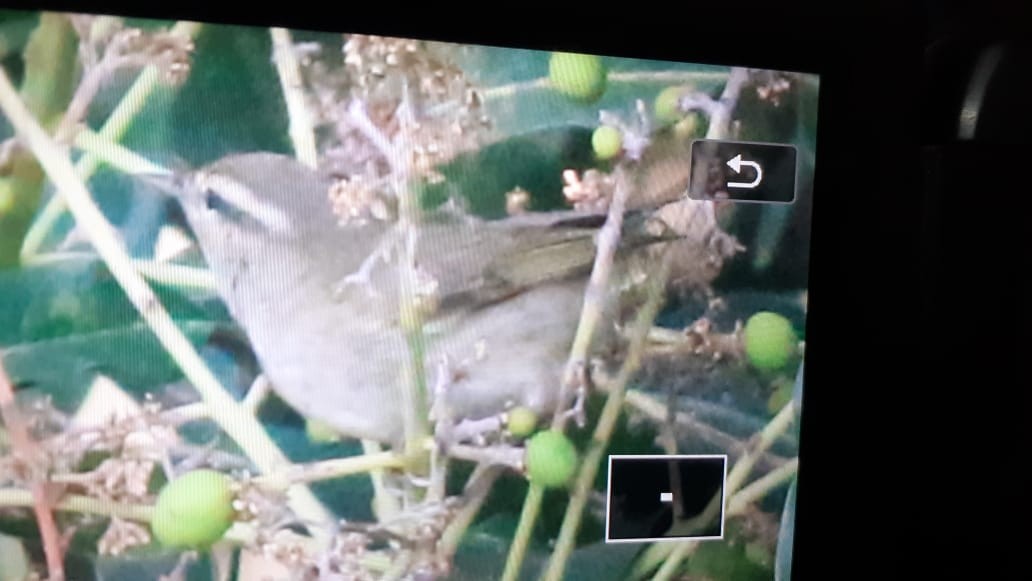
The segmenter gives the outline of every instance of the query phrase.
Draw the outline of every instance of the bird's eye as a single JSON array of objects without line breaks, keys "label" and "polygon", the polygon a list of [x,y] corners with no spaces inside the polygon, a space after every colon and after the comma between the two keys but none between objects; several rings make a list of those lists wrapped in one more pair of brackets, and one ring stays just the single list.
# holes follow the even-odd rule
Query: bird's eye
[{"label": "bird's eye", "polygon": [[247,218],[247,214],[238,206],[212,188],[207,188],[204,192],[204,199],[206,208],[210,211],[218,215],[220,219],[233,222],[239,222]]},{"label": "bird's eye", "polygon": [[226,207],[226,202],[219,194],[210,188],[205,191],[205,204],[208,210],[217,211]]}]

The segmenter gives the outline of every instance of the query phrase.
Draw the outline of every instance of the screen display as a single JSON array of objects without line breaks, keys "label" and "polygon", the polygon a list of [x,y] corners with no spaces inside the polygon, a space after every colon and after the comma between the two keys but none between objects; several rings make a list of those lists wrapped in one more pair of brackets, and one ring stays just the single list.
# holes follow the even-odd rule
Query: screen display
[{"label": "screen display", "polygon": [[809,245],[819,80],[815,74],[703,63],[652,60],[390,37],[88,15],[3,11],[0,19],[0,579],[195,580],[438,579],[790,579],[806,324]]}]

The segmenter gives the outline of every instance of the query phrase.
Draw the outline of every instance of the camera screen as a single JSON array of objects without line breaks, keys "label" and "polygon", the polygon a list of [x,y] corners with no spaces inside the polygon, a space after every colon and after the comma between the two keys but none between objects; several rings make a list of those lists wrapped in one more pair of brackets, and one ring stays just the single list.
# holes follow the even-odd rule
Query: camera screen
[{"label": "camera screen", "polygon": [[807,311],[808,264],[819,79],[808,73],[378,36],[79,14],[1,11],[0,27],[0,579],[215,580],[418,579],[788,579],[791,573]]}]

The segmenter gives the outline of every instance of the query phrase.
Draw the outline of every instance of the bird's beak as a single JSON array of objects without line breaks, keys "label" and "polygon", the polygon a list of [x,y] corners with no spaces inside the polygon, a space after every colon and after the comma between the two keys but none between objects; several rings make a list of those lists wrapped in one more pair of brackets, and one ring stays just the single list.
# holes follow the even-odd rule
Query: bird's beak
[{"label": "bird's beak", "polygon": [[135,175],[144,183],[169,196],[176,198],[181,197],[184,190],[184,176],[170,171],[160,172],[140,173]]}]

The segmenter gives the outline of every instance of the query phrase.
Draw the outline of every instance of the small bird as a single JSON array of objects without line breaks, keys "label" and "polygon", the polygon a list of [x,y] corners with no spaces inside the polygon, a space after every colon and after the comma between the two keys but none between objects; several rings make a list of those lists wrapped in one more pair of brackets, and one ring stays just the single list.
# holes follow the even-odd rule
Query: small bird
[{"label": "small bird", "polygon": [[[333,180],[289,157],[270,153],[247,153],[228,156],[198,170],[160,180],[162,188],[177,198],[233,319],[243,328],[274,391],[303,415],[323,421],[344,435],[398,445],[404,435],[403,395],[411,353],[402,325],[401,235],[396,223],[377,220],[343,224],[332,211],[328,193]],[[423,328],[425,377],[436,410],[443,403],[452,419],[477,419],[502,412],[512,405],[527,406],[542,415],[556,409],[562,373],[577,326],[595,250],[595,234],[606,216],[579,212],[526,214],[489,222],[455,210],[431,211],[411,227],[418,296],[428,304]],[[656,240],[655,230],[630,214],[625,221],[624,245]],[[615,318],[617,284],[603,303]],[[606,342],[607,325],[598,344]]]}]

